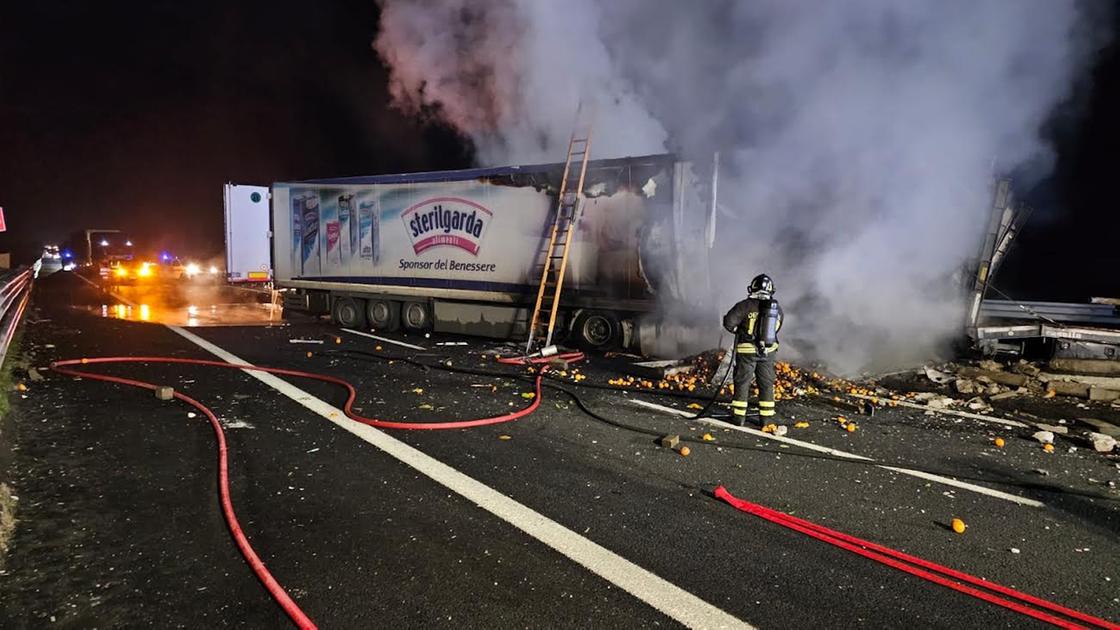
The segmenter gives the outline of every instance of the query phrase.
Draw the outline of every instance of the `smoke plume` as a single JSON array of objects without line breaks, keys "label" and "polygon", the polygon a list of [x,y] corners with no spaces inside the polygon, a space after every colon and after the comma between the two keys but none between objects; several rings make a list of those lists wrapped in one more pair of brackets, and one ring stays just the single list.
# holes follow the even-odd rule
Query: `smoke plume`
[{"label": "smoke plume", "polygon": [[1065,99],[1093,49],[1080,5],[1070,0],[945,0],[940,2],[741,0],[690,2],[635,0],[382,0],[382,27],[374,46],[390,67],[392,95],[403,110],[438,115],[472,137],[485,164],[526,163],[561,160],[580,99],[597,102],[594,156],[613,157],[670,150],[698,163],[721,151],[718,233],[712,265],[719,306],[724,309],[743,297],[746,283],[758,272],[773,275],[787,313],[786,338],[802,356],[822,359],[839,372],[916,362],[962,332],[963,300],[950,280],[977,251],[987,213],[993,170],[1008,171],[1028,162],[1037,176],[1052,155],[1039,130],[1055,106]]}]

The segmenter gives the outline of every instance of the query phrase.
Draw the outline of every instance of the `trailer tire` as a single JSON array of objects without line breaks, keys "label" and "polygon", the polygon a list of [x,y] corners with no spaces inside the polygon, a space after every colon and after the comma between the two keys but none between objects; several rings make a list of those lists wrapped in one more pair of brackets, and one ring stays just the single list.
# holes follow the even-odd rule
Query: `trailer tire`
[{"label": "trailer tire", "polygon": [[572,328],[573,337],[582,349],[600,350],[612,347],[618,343],[621,330],[619,319],[614,313],[604,311],[585,311],[579,315]]},{"label": "trailer tire", "polygon": [[399,329],[401,322],[401,303],[392,300],[372,299],[367,301],[366,312],[367,322],[371,328],[387,332],[393,332]]},{"label": "trailer tire", "polygon": [[401,307],[400,316],[401,322],[405,330],[412,332],[424,332],[430,330],[431,326],[431,316],[429,304],[421,302],[405,302]]},{"label": "trailer tire", "polygon": [[357,329],[361,330],[366,328],[366,317],[364,300],[346,297],[340,297],[335,300],[332,316],[335,323],[345,328]]}]

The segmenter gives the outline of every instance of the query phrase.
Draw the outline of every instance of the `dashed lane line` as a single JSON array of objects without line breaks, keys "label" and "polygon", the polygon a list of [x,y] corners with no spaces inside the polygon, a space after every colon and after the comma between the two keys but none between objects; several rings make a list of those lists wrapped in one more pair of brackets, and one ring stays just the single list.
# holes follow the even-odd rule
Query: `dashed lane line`
[{"label": "dashed lane line", "polygon": [[[875,464],[877,467],[894,472],[993,497],[1029,507],[1042,507],[1046,504],[1036,500],[939,475],[911,469],[880,464]],[[869,462],[875,461],[871,458],[805,441],[783,436],[778,436],[748,427],[738,427],[721,421],[699,417],[698,422],[733,430],[818,452],[826,453],[838,457]],[[694,414],[671,407],[632,398],[631,403],[647,408],[684,417],[693,418]]]}]

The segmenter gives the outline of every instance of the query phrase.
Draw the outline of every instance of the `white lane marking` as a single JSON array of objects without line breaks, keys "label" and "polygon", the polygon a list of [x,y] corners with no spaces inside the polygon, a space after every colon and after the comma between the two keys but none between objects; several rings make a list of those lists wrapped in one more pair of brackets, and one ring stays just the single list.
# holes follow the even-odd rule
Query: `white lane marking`
[{"label": "white lane marking", "polygon": [[[698,628],[752,628],[752,626],[692,594],[474,479],[373,427],[349,420],[341,410],[269,373],[247,370],[241,371],[273,388],[308,409],[413,468],[617,586],[666,615],[686,626]],[[164,325],[169,329],[228,363],[249,364],[245,360],[178,326]],[[347,329],[342,330],[402,345],[410,345]],[[105,291],[126,303],[130,302],[121,296]],[[102,288],[82,278],[97,289]]]},{"label": "white lane marking", "polygon": [[1029,428],[1029,425],[1017,421],[1004,419],[986,415],[973,413],[950,409],[934,409],[927,406],[900,400],[886,399],[882,397],[871,396],[862,394],[847,394],[857,398],[874,401],[882,401],[888,403],[940,414],[945,414],[974,419],[1006,426],[1021,428]]},{"label": "white lane marking", "polygon": [[346,328],[342,328],[343,331],[353,334],[368,337],[388,343],[416,350],[427,350],[424,347],[383,337],[360,331]]},{"label": "white lane marking", "polygon": [[[381,450],[550,547],[683,625],[699,628],[752,628],[747,623],[567,528],[507,496],[373,427],[349,420],[341,410],[269,373],[243,370],[248,374],[338,426]],[[180,327],[168,325],[169,329],[228,363],[247,364],[244,360]]]},{"label": "white lane marking", "polygon": [[[921,471],[879,464],[874,464],[879,468],[938,483],[1009,501],[1018,504],[1031,507],[1042,507],[1046,504],[1039,501],[942,476]],[[707,418],[698,418],[697,421],[796,446],[810,450],[829,454],[834,456],[861,461],[874,462],[871,458],[792,438],[774,435],[747,427],[739,427],[723,422]],[[677,409],[645,401],[631,399],[632,402],[641,406],[684,417],[693,418],[694,414]]]}]

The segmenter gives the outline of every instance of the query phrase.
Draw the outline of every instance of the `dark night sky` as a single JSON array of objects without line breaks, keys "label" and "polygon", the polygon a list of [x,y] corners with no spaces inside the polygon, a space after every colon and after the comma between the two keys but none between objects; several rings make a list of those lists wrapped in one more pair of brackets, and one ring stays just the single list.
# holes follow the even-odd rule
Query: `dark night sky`
[{"label": "dark night sky", "polygon": [[[278,180],[461,167],[471,164],[470,149],[447,130],[407,119],[389,108],[384,69],[370,46],[377,29],[377,8],[373,0],[321,2],[90,2],[42,0],[6,3],[0,10],[0,200],[10,231],[0,237],[0,250],[32,254],[43,242],[63,240],[71,231],[88,227],[123,227],[151,247],[167,247],[199,255],[218,254],[221,247],[221,184],[226,181],[267,184]],[[1120,56],[1115,42],[1098,60],[1074,107],[1065,107],[1048,132],[1059,150],[1056,175],[1033,193],[1038,209],[997,283],[1017,297],[1083,298],[1091,294],[1120,296],[1120,207],[1114,191],[1120,144]]]}]

